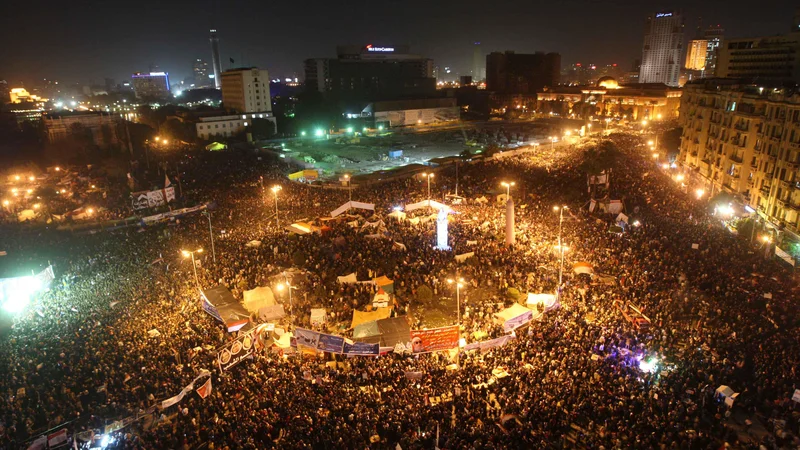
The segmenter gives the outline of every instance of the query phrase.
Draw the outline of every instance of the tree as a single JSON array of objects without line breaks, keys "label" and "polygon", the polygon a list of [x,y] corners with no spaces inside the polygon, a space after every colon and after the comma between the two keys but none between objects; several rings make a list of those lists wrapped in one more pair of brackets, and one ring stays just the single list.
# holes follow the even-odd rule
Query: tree
[{"label": "tree", "polygon": [[251,133],[254,139],[259,140],[270,139],[275,136],[275,125],[271,120],[260,118],[253,119],[248,131]]},{"label": "tree", "polygon": [[427,302],[431,301],[433,297],[433,293],[430,287],[426,285],[421,285],[417,292],[417,299],[421,302]]}]

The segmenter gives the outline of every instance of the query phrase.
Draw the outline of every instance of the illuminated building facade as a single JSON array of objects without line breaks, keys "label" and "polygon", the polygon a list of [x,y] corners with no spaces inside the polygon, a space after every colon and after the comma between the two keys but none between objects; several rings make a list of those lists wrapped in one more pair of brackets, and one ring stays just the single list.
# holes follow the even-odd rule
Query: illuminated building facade
[{"label": "illuminated building facade", "polygon": [[706,59],[708,50],[708,41],[701,39],[690,40],[687,49],[685,69],[701,71],[705,70]]},{"label": "illuminated building facade", "polygon": [[683,19],[680,13],[672,11],[658,12],[648,17],[646,22],[639,81],[641,83],[661,83],[674,87],[678,87],[679,83],[682,55],[684,32],[684,26]]},{"label": "illuminated building facade", "polygon": [[738,196],[761,216],[794,232],[800,230],[800,93],[775,84],[770,85],[746,84],[736,80],[715,78],[696,81],[684,86],[680,119],[683,130],[678,160],[688,169],[694,172],[713,192],[726,191]]},{"label": "illuminated building facade", "polygon": [[165,72],[150,72],[148,73],[134,73],[132,76],[132,84],[136,97],[142,99],[164,99],[169,98],[170,94],[169,75]]},{"label": "illuminated building facade", "polygon": [[221,77],[222,100],[225,108],[233,110],[239,113],[266,112],[271,112],[270,90],[269,85],[270,81],[268,71],[252,67],[232,69],[224,72]]},{"label": "illuminated building facade", "polygon": [[800,31],[797,31],[776,36],[725,40],[719,50],[716,72],[716,76],[724,78],[755,79],[766,81],[779,81],[792,80],[800,83]]},{"label": "illuminated building facade", "polygon": [[209,68],[208,64],[205,60],[198,58],[192,64],[193,79],[194,87],[196,88],[209,87],[214,85],[214,77],[208,75],[214,75],[209,73]]},{"label": "illuminated building facade", "polygon": [[556,114],[562,117],[573,117],[586,119],[598,116],[627,118],[633,120],[652,120],[660,118],[665,120],[677,118],[680,105],[681,90],[661,83],[620,85],[612,77],[600,78],[596,85],[573,86],[558,86],[544,89],[537,94],[537,111],[542,114]]}]

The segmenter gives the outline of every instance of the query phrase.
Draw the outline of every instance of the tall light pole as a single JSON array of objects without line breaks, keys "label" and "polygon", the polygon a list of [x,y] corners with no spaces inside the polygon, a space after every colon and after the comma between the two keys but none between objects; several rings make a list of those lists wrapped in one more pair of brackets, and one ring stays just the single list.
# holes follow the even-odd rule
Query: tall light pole
[{"label": "tall light pole", "polygon": [[344,178],[347,183],[348,189],[348,193],[349,201],[352,201],[352,190],[351,177],[349,174],[345,174],[344,177]]},{"label": "tall light pole", "polygon": [[183,257],[187,258],[191,257],[195,280],[198,287],[199,289],[200,285],[199,280],[196,269],[196,264],[194,256],[195,253],[202,253],[204,249],[200,248],[194,251],[182,250],[181,252],[183,256]]},{"label": "tall light pole", "polygon": [[212,250],[212,256],[214,264],[216,264],[215,251],[215,247],[214,243],[212,225],[211,216],[210,212],[207,211],[209,210],[205,210],[202,214],[208,219],[209,227],[209,232]]},{"label": "tall light pole", "polygon": [[279,228],[279,220],[278,213],[279,215],[278,206],[278,192],[283,189],[280,185],[276,185],[271,188],[271,190],[274,194],[275,202],[275,206],[276,224],[276,228]]},{"label": "tall light pole", "polygon": [[422,176],[426,178],[427,178],[427,184],[429,207],[430,205],[430,201],[431,197],[430,190],[430,184],[431,180],[434,176],[434,174],[432,173],[423,173]]},{"label": "tall light pole", "polygon": [[461,320],[460,305],[460,290],[464,285],[464,278],[457,278],[457,280],[451,279],[446,280],[450,285],[455,283],[456,287],[457,297],[457,322],[459,329],[459,339],[460,337]]},{"label": "tall light pole", "polygon": [[550,136],[549,139],[551,142],[551,150],[554,151],[554,145],[557,140],[557,138],[553,136]]},{"label": "tall light pole", "polygon": [[507,198],[510,198],[510,188],[513,186],[515,186],[515,182],[502,182],[501,185],[507,188]]},{"label": "tall light pole", "polygon": [[298,288],[291,285],[290,281],[287,278],[284,283],[280,283],[276,286],[279,292],[284,290],[284,289],[288,290],[289,301],[290,303],[291,316],[292,324],[294,321],[294,314],[292,298],[292,290]]},{"label": "tall light pole", "polygon": [[553,210],[559,212],[559,224],[558,245],[560,246],[562,242],[562,240],[561,242],[562,237],[563,211],[566,209],[570,209],[565,205],[561,206],[555,206],[554,205]]},{"label": "tall light pole", "polygon": [[559,279],[556,294],[558,299],[560,300],[560,293],[562,284],[562,280],[564,263],[564,254],[569,248],[565,245],[560,244],[556,246],[556,249],[560,251]]},{"label": "tall light pole", "polygon": [[772,241],[771,237],[767,235],[762,235],[761,239],[764,243],[765,247],[765,251],[764,258],[769,260]]}]

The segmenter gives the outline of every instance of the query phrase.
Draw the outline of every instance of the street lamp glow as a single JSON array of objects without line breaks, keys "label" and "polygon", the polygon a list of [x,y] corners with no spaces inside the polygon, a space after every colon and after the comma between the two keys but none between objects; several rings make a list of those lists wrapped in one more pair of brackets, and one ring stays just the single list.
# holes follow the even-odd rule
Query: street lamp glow
[{"label": "street lamp glow", "polygon": [[515,186],[516,183],[514,182],[502,182],[501,185],[505,187],[506,187],[507,193],[507,197],[510,197],[510,188],[514,186]]},{"label": "street lamp glow", "polygon": [[352,127],[348,127],[347,130],[348,133],[352,133],[353,132],[353,128]]},{"label": "street lamp glow", "polygon": [[676,180],[680,182],[684,180],[684,178],[685,178],[683,174],[679,174],[676,176]]},{"label": "street lamp glow", "polygon": [[305,131],[301,131],[301,136],[306,136],[306,132]]},{"label": "street lamp glow", "polygon": [[380,125],[378,128],[379,131],[383,131],[384,128],[383,125]]},{"label": "street lamp glow", "polygon": [[282,187],[280,185],[276,185],[271,188],[271,190],[272,192],[277,194],[278,191],[282,190]]},{"label": "street lamp glow", "polygon": [[648,122],[646,121],[648,120],[642,120],[642,122],[641,122],[643,126],[646,126]]},{"label": "street lamp glow", "polygon": [[762,235],[761,238],[762,241],[766,243],[771,243],[772,241],[771,237],[767,235]]},{"label": "street lamp glow", "polygon": [[702,198],[705,193],[704,189],[700,188],[701,189],[697,189],[696,192],[695,192],[698,199]]},{"label": "street lamp glow", "polygon": [[662,168],[666,170],[670,168],[670,165],[668,163],[664,163],[663,165],[662,163]]},{"label": "street lamp glow", "polygon": [[320,137],[324,136],[323,135],[323,130],[321,129],[316,129],[315,132],[315,136]]},{"label": "street lamp glow", "polygon": [[662,118],[662,114],[658,114],[657,117],[657,119],[661,120]]},{"label": "street lamp glow", "polygon": [[650,140],[646,143],[650,146],[653,146],[654,145],[654,141]]}]

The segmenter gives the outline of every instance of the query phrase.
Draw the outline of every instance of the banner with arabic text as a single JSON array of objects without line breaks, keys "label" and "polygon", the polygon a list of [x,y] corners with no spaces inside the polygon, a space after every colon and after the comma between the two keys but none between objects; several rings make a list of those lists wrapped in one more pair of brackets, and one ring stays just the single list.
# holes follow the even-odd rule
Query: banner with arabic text
[{"label": "banner with arabic text", "polygon": [[252,330],[241,335],[229,343],[222,347],[217,356],[218,363],[220,370],[227,370],[253,354],[255,349],[254,341]]},{"label": "banner with arabic text", "polygon": [[459,335],[458,325],[452,326],[423,330],[411,330],[411,335],[412,353],[416,354],[421,353],[425,353],[452,349],[458,347]]}]

